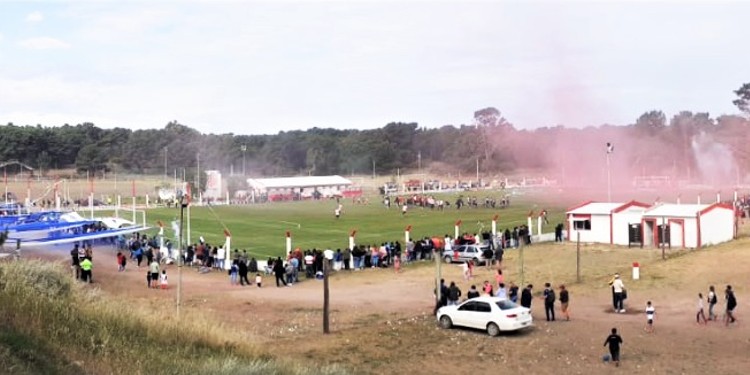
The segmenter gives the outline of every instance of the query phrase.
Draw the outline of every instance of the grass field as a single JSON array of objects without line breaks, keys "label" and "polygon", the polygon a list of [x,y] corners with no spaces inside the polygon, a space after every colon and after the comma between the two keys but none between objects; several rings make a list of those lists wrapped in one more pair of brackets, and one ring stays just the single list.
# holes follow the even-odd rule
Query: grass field
[{"label": "grass field", "polygon": [[[286,230],[291,232],[294,246],[304,249],[315,248],[347,248],[349,234],[356,229],[355,243],[360,244],[372,244],[387,241],[404,241],[404,231],[407,226],[412,225],[411,238],[420,238],[427,236],[453,234],[456,221],[462,220],[460,231],[474,233],[491,230],[491,222],[494,215],[499,215],[498,231],[525,224],[530,210],[537,212],[542,209],[529,201],[517,200],[507,209],[464,208],[459,211],[452,206],[442,211],[410,207],[406,215],[402,215],[400,209],[393,207],[388,209],[380,203],[356,204],[342,200],[343,212],[339,220],[334,218],[335,200],[275,203],[241,206],[191,207],[191,241],[195,243],[200,235],[209,243],[219,245],[224,243],[223,229],[225,225],[232,234],[232,247],[246,250],[259,257],[284,255]],[[155,226],[158,220],[165,224],[165,234],[174,239],[171,222],[180,220],[180,209],[159,208],[147,210],[148,224]],[[548,210],[550,224],[543,228],[545,232],[551,232],[556,224],[563,219],[564,209],[557,207],[543,207]],[[158,231],[155,227],[149,233],[154,234]]]}]

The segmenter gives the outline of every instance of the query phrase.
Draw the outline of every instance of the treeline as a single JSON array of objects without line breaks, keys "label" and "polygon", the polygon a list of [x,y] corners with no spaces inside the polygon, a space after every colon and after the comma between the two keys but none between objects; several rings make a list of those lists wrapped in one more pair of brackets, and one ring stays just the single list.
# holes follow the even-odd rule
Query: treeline
[{"label": "treeline", "polygon": [[0,125],[0,162],[16,160],[42,170],[74,167],[80,173],[110,171],[142,173],[164,173],[165,161],[168,173],[197,167],[242,173],[243,167],[248,175],[277,176],[289,175],[366,174],[376,173],[380,175],[416,170],[473,175],[478,166],[483,176],[508,174],[521,170],[544,171],[552,176],[580,180],[593,170],[601,170],[606,141],[614,143],[619,165],[647,174],[670,174],[677,178],[699,178],[698,172],[707,168],[702,159],[715,151],[730,158],[737,175],[744,175],[750,165],[747,147],[750,140],[750,122],[742,116],[722,116],[714,119],[706,113],[681,112],[669,118],[661,111],[651,111],[643,114],[632,124],[624,126],[605,125],[585,128],[545,127],[532,130],[518,130],[494,108],[486,108],[475,112],[473,124],[426,129],[415,123],[390,123],[379,129],[363,130],[344,130],[313,128],[303,131],[280,132],[274,135],[205,134],[175,121],[169,123],[162,129],[133,130],[121,128],[103,129],[89,123],[56,127]]}]

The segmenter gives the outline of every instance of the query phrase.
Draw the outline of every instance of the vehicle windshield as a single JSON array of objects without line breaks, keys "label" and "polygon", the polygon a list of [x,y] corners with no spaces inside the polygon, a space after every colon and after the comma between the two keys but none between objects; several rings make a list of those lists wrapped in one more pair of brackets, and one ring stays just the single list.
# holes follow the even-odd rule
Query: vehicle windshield
[{"label": "vehicle windshield", "polygon": [[512,309],[518,307],[518,305],[513,302],[509,300],[501,300],[496,302],[497,306],[502,310],[507,310]]}]

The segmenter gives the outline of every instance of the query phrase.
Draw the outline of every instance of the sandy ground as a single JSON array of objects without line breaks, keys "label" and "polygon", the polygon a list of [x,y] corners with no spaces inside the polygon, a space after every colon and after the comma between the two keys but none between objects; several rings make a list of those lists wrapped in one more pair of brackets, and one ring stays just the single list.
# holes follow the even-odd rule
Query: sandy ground
[{"label": "sandy ground", "polygon": [[[314,365],[338,363],[361,374],[489,374],[509,371],[536,374],[594,374],[610,372],[668,374],[744,374],[750,371],[750,332],[745,316],[750,264],[744,251],[750,244],[750,240],[743,239],[716,253],[701,251],[673,259],[646,271],[655,275],[640,285],[626,278],[626,283],[633,286],[627,314],[611,313],[609,290],[600,280],[570,285],[572,321],[545,322],[541,298],[533,302],[534,328],[521,332],[509,333],[493,338],[480,331],[459,329],[445,330],[438,328],[432,315],[434,270],[429,264],[406,266],[399,275],[391,269],[340,272],[331,277],[331,335],[322,335],[322,281],[306,280],[286,288],[277,288],[272,278],[265,275],[263,288],[231,286],[225,271],[199,275],[194,269],[183,269],[184,317],[207,316],[210,324],[221,321],[250,342],[261,347],[274,357]],[[94,256],[94,287],[113,297],[127,300],[138,306],[162,311],[175,303],[178,274],[176,266],[167,266],[171,284],[167,291],[148,289],[145,284],[146,267],[138,268],[131,262],[125,272],[117,273],[114,249],[98,247]],[[711,322],[706,326],[695,324],[696,292],[707,290],[708,283],[715,283],[720,293],[728,282],[734,284],[739,302],[737,323],[726,327],[723,323]],[[601,345],[612,327],[620,329],[624,342],[621,368],[604,364],[601,358],[608,351]],[[474,280],[463,282],[459,266],[444,266],[443,278],[459,282],[465,294],[470,283],[480,285],[485,279],[492,280],[492,270],[478,269]],[[69,249],[61,247],[52,250],[24,250],[24,257],[40,257],[67,262]],[[657,310],[656,333],[645,334],[645,298],[653,299]],[[538,247],[537,252],[575,251],[573,244]],[[543,280],[533,280],[537,294],[542,290]],[[511,269],[517,260],[509,256],[504,267]],[[716,309],[724,310],[722,301]]]}]

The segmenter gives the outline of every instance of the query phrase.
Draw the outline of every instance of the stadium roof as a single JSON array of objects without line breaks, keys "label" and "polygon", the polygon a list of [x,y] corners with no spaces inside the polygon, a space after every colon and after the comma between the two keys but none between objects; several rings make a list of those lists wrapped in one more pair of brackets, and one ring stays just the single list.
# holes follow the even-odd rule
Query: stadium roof
[{"label": "stadium roof", "polygon": [[270,189],[293,188],[315,187],[336,186],[347,186],[352,184],[351,181],[338,175],[331,176],[308,176],[294,177],[274,178],[250,179],[246,180],[250,187],[258,189]]}]

